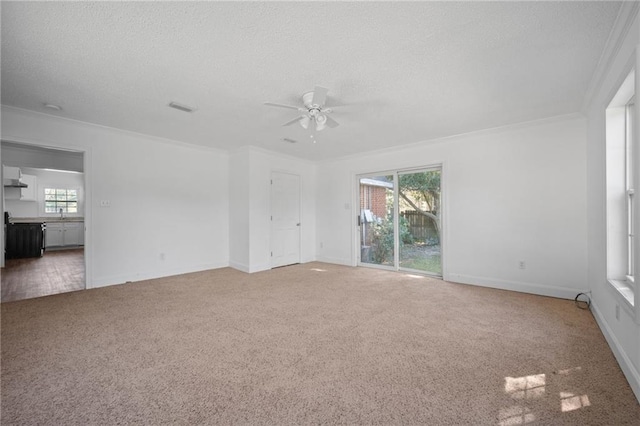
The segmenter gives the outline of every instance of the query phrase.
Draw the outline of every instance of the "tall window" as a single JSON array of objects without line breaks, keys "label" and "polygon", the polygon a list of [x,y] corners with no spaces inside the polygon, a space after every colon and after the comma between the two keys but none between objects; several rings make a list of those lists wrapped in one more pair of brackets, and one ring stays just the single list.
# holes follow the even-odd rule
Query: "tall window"
[{"label": "tall window", "polygon": [[636,245],[634,233],[636,212],[634,189],[638,171],[637,149],[635,94],[635,72],[631,71],[606,109],[606,150],[607,254],[607,279],[633,306],[636,287],[634,278],[635,272]]},{"label": "tall window", "polygon": [[625,152],[626,190],[627,198],[626,202],[627,218],[627,272],[626,277],[628,281],[634,283],[634,232],[634,175],[633,152],[634,128],[633,128],[635,113],[635,107],[634,96],[625,106]]},{"label": "tall window", "polygon": [[45,188],[45,213],[77,213],[78,209],[78,195],[76,189]]}]

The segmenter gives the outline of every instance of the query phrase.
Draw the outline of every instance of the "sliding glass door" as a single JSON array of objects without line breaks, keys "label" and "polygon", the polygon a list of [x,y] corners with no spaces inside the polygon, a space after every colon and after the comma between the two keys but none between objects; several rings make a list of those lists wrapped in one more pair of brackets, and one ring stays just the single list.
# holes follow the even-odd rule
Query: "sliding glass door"
[{"label": "sliding glass door", "polygon": [[360,243],[361,263],[368,264],[393,266],[395,262],[394,201],[394,175],[381,175],[380,176],[360,177],[359,182],[360,204],[360,215],[359,219],[360,229]]},{"label": "sliding glass door", "polygon": [[442,276],[441,231],[442,204],[441,199],[441,167],[431,167],[418,170],[402,171],[358,176],[358,183],[360,207],[358,221],[358,232],[360,244],[359,265],[383,267],[389,269],[414,271],[437,276]]},{"label": "sliding glass door", "polygon": [[425,273],[442,276],[440,241],[441,193],[440,179],[441,175],[440,169],[431,169],[415,172],[398,173],[399,219],[400,238],[399,247],[399,268],[417,270]]}]

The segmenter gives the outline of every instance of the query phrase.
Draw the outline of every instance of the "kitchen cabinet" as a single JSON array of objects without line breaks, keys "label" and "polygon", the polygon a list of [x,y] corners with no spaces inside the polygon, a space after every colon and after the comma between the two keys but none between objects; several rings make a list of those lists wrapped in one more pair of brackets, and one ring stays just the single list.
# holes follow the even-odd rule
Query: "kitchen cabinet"
[{"label": "kitchen cabinet", "polygon": [[47,223],[46,226],[46,232],[45,230],[46,236],[45,240],[46,242],[46,248],[63,246],[63,223]]},{"label": "kitchen cabinet", "polygon": [[49,248],[63,247],[76,246],[80,246],[84,245],[84,222],[48,222],[46,225],[46,247]]},{"label": "kitchen cabinet", "polygon": [[24,183],[28,185],[26,188],[20,188],[20,201],[37,201],[37,190],[36,192],[37,184],[37,177],[35,176],[23,174],[21,180]]},{"label": "kitchen cabinet", "polygon": [[63,223],[63,242],[65,246],[76,246],[83,245],[83,237],[84,223],[78,222],[69,222],[67,223]]},{"label": "kitchen cabinet", "polygon": [[37,201],[37,176],[22,174],[21,169],[17,167],[3,166],[3,173],[4,179],[3,183],[5,188],[5,199],[11,200],[30,201]]},{"label": "kitchen cabinet", "polygon": [[12,181],[16,181],[21,179],[22,175],[21,170],[19,167],[6,166],[3,165],[3,177],[5,180],[4,182],[5,186],[13,184],[12,183]]}]

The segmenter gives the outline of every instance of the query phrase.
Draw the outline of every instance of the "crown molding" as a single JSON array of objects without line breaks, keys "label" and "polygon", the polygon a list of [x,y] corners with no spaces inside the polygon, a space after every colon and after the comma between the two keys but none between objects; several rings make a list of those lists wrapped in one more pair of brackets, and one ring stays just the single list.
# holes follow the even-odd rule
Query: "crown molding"
[{"label": "crown molding", "polygon": [[227,156],[230,155],[228,151],[217,148],[180,141],[146,134],[88,122],[44,113],[27,109],[1,104],[1,107],[3,116],[5,111],[11,111],[24,116],[34,116],[38,118],[52,122],[62,122],[92,130],[100,129],[105,131],[117,133],[131,137],[137,137],[161,143],[166,144],[216,153]]},{"label": "crown molding", "polygon": [[584,119],[586,117],[581,113],[577,112],[568,114],[554,116],[511,124],[447,136],[406,144],[369,151],[365,153],[353,154],[332,159],[318,161],[317,164],[327,164],[354,159],[361,159],[365,157],[403,151],[431,145],[436,145],[446,143],[450,143],[463,140],[470,138],[496,134],[539,126],[574,120]]},{"label": "crown molding", "polygon": [[634,21],[637,17],[640,10],[640,2],[634,1],[623,1],[613,27],[611,31],[592,77],[587,88],[581,109],[583,113],[587,111],[596,93],[598,88],[602,86],[609,67],[619,52],[631,28]]}]

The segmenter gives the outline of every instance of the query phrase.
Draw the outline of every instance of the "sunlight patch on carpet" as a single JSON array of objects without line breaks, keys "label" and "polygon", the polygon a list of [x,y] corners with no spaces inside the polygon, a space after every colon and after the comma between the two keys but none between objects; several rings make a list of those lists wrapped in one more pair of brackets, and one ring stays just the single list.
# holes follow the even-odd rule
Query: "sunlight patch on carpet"
[{"label": "sunlight patch on carpet", "polygon": [[590,406],[591,405],[589,399],[587,395],[577,395],[567,392],[560,392],[561,406],[561,412],[567,412]]},{"label": "sunlight patch on carpet", "polygon": [[557,370],[559,371],[553,372],[559,375],[568,375],[573,372],[582,370],[581,369],[581,367],[573,367],[575,368],[570,368],[562,370]]},{"label": "sunlight patch on carpet", "polygon": [[535,415],[528,408],[518,405],[510,407],[501,409],[499,415],[499,426],[510,426],[521,425],[525,424],[530,423],[536,420]]},{"label": "sunlight patch on carpet", "polygon": [[535,399],[543,397],[545,393],[546,379],[545,374],[537,374],[539,375],[534,375],[519,377],[505,377],[505,392],[515,399]]},{"label": "sunlight patch on carpet", "polygon": [[[546,383],[546,374],[537,374],[528,376],[516,377],[505,376],[504,390],[511,398],[521,401],[543,398],[545,397]],[[536,416],[532,413],[530,409],[523,405],[515,405],[510,407],[501,409],[499,413],[499,425],[504,426],[521,425],[530,423],[536,420]]]},{"label": "sunlight patch on carpet", "polygon": [[412,274],[405,274],[406,277],[413,278],[422,279],[426,278],[425,276]]}]

